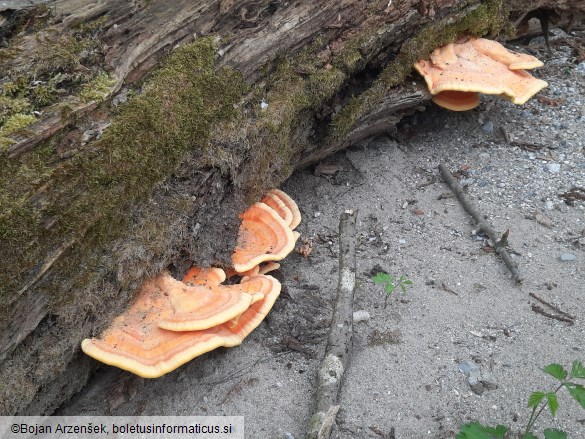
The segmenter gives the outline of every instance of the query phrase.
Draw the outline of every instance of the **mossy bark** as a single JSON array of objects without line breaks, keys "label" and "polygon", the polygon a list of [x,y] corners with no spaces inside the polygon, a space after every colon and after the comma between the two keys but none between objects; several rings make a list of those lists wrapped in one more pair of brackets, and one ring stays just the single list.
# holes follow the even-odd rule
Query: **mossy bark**
[{"label": "mossy bark", "polygon": [[78,352],[81,339],[98,334],[128,304],[141,281],[167,267],[179,273],[191,263],[228,265],[237,230],[237,213],[267,189],[281,184],[294,170],[367,137],[393,128],[399,120],[429,99],[420,80],[409,78],[413,61],[463,34],[498,35],[509,26],[510,13],[520,17],[532,8],[550,5],[577,11],[579,2],[516,1],[506,8],[502,0],[364,1],[337,1],[282,3],[264,0],[222,1],[131,2],[76,0],[60,0],[32,10],[4,36],[6,46],[0,49],[0,66],[5,73],[0,96],[0,123],[27,121],[15,129],[0,131],[0,414],[47,414],[83,385],[93,364]]}]

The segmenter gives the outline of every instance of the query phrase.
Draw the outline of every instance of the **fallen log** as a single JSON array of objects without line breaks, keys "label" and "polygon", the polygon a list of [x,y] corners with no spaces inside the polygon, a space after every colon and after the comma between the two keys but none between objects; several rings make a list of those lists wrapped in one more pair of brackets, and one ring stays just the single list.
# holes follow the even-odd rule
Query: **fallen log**
[{"label": "fallen log", "polygon": [[79,341],[97,334],[128,305],[142,280],[169,267],[178,274],[191,263],[227,265],[236,237],[237,213],[267,189],[279,185],[295,170],[365,138],[393,129],[401,118],[421,108],[429,97],[421,80],[410,76],[412,62],[462,34],[498,35],[511,18],[516,22],[534,9],[550,7],[566,12],[583,12],[582,2],[574,0],[461,1],[453,0],[278,2],[265,0],[221,1],[130,2],[81,0],[58,0],[43,2],[4,2],[0,15],[0,359],[0,414],[49,414],[83,385],[94,363],[79,355]]}]

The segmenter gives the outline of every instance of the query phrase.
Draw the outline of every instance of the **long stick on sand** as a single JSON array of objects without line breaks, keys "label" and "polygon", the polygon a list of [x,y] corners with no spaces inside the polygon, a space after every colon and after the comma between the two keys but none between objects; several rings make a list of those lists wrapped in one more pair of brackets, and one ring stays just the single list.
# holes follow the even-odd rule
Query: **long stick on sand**
[{"label": "long stick on sand", "polygon": [[355,251],[356,237],[356,225],[357,211],[347,211],[341,215],[339,230],[339,276],[337,298],[329,332],[327,345],[324,359],[318,371],[318,386],[315,398],[314,410],[307,429],[307,439],[326,439],[330,437],[332,427],[339,407],[338,402],[338,397],[341,387],[344,373],[349,365],[352,350],[353,338],[353,300],[355,283],[356,263]]},{"label": "long stick on sand", "polygon": [[475,208],[470,201],[459,184],[452,176],[449,170],[445,164],[440,164],[439,169],[443,178],[453,191],[464,208],[474,219],[479,229],[489,236],[494,245],[494,247],[512,274],[514,281],[518,284],[522,284],[522,278],[518,271],[516,263],[511,258],[506,249],[507,241],[507,231],[500,239],[492,227]]}]

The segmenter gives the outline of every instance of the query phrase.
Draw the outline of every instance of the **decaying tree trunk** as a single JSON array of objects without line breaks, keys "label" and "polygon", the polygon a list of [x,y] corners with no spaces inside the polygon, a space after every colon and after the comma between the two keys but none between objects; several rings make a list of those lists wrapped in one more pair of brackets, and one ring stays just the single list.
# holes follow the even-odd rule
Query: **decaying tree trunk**
[{"label": "decaying tree trunk", "polygon": [[581,17],[585,7],[580,0],[429,0],[284,2],[272,0],[130,1],[56,0],[26,7],[39,1],[8,1],[0,10],[0,371],[0,414],[48,414],[84,385],[94,364],[79,352],[80,340],[97,334],[128,304],[141,281],[165,268],[180,272],[191,263],[227,265],[237,230],[237,212],[268,188],[279,185],[297,168],[306,166],[364,139],[393,129],[402,117],[422,107],[429,97],[419,78],[409,77],[412,63],[461,34],[496,35],[538,8],[565,18]]}]

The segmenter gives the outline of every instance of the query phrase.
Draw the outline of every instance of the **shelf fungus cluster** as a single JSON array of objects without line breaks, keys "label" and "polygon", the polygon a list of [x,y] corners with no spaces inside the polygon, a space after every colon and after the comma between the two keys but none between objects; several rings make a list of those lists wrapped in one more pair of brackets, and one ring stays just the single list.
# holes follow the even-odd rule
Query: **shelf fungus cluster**
[{"label": "shelf fungus cluster", "polygon": [[479,93],[497,95],[507,99],[516,104],[522,104],[548,85],[545,81],[533,77],[524,70],[544,66],[541,61],[530,55],[512,52],[497,42],[480,38],[468,38],[434,50],[428,60],[420,60],[413,66],[424,77],[435,104],[454,111],[465,111],[476,107],[479,103]]},{"label": "shelf fungus cluster", "polygon": [[[293,249],[299,234],[293,231],[301,221],[300,212],[295,202],[282,191],[272,190],[260,202],[255,204],[240,216],[242,220],[238,235],[236,248],[232,256],[233,268],[226,271],[219,268],[192,267],[181,281],[175,279],[166,271],[144,282],[133,305],[123,314],[117,317],[99,339],[87,339],[82,342],[82,350],[88,355],[100,361],[132,372],[146,378],[160,377],[196,357],[219,347],[231,347],[239,345],[262,321],[272,307],[280,292],[281,284],[268,273],[281,267],[275,262],[285,258]],[[225,285],[226,277],[242,276],[238,284]]]}]

